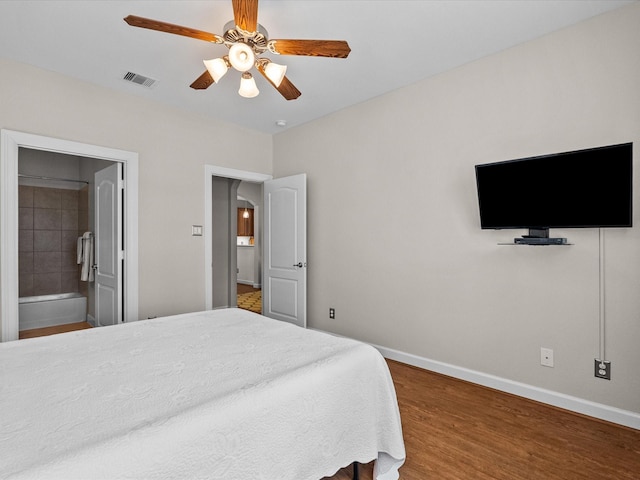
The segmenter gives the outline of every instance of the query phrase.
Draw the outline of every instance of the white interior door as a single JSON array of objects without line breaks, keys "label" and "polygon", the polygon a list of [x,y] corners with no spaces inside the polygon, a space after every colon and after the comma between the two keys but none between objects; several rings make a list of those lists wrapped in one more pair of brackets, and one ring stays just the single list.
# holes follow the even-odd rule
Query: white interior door
[{"label": "white interior door", "polygon": [[95,173],[95,276],[95,319],[98,326],[114,325],[122,322],[123,315],[122,288],[122,265],[123,259],[122,236],[122,196],[123,184],[121,176],[122,166],[119,162]]},{"label": "white interior door", "polygon": [[302,327],[306,327],[307,308],[306,303],[307,262],[306,253],[306,174],[264,181],[264,248],[263,315],[268,317],[293,323]]}]

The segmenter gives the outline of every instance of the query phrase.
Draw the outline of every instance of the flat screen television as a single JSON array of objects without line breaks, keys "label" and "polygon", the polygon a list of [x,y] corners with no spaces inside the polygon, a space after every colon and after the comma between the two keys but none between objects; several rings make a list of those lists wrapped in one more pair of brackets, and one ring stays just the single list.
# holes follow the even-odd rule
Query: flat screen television
[{"label": "flat screen television", "polygon": [[481,225],[482,229],[529,229],[531,237],[548,237],[548,228],[601,227],[632,227],[632,143],[621,144],[485,164],[475,166]]}]

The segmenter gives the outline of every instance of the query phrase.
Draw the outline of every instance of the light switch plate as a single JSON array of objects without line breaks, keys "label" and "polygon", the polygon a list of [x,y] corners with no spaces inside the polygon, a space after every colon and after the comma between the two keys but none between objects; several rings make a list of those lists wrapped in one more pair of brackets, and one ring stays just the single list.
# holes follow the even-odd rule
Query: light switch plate
[{"label": "light switch plate", "polygon": [[203,235],[202,230],[203,227],[200,225],[192,225],[192,236],[201,236]]}]

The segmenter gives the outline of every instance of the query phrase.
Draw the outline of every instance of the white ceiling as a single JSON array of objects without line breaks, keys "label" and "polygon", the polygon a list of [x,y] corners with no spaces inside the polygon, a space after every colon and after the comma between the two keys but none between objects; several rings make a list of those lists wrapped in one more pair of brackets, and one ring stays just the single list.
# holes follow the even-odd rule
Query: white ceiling
[{"label": "white ceiling", "polygon": [[[207,31],[222,35],[224,24],[233,18],[231,0],[197,1],[56,1],[2,0],[0,4],[0,56],[54,71],[122,92],[143,97],[270,134],[301,124],[461,65],[633,2],[627,0],[261,0],[257,21],[267,29],[270,38],[332,39],[347,40],[352,50],[347,59],[283,56],[276,60],[288,66],[287,76],[303,94],[297,100],[287,101],[258,74],[254,75],[261,95],[250,100],[238,96],[239,73],[234,71],[204,91],[195,91],[188,86],[205,70],[201,60],[221,56],[227,51],[225,47],[190,38],[129,26],[121,19],[131,14]],[[121,80],[128,71],[158,80],[151,89]],[[287,127],[276,126],[277,120],[286,120]]]}]

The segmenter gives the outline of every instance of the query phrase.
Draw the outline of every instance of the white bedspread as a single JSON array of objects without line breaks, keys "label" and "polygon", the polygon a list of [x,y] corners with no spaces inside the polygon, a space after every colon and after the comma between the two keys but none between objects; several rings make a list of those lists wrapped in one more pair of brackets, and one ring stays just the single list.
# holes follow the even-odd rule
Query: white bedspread
[{"label": "white bedspread", "polygon": [[405,454],[394,387],[384,359],[372,346],[297,327],[237,309],[189,314],[0,344],[0,478],[87,479],[133,478],[138,479],[317,480],[354,461],[367,462],[376,459],[377,480],[396,479]]}]

